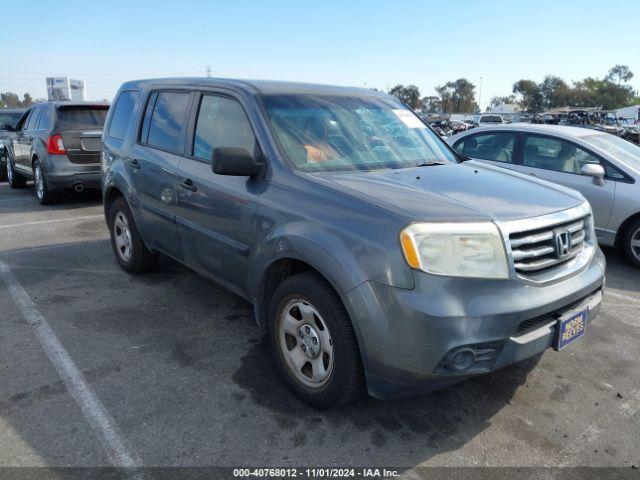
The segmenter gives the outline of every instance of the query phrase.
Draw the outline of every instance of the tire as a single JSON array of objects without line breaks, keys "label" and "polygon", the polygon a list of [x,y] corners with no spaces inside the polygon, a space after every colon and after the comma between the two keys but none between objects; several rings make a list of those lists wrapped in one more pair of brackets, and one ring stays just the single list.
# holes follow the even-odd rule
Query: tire
[{"label": "tire", "polygon": [[636,219],[626,228],[622,241],[622,249],[625,254],[632,265],[640,269],[640,219]]},{"label": "tire", "polygon": [[129,273],[139,273],[148,272],[154,270],[157,266],[159,254],[151,251],[147,248],[139,234],[133,216],[127,203],[123,197],[119,197],[109,206],[108,224],[110,232],[111,244],[115,257],[122,269]]},{"label": "tire", "polygon": [[6,162],[8,162],[8,155],[6,151],[7,150],[4,150],[1,157],[0,158],[4,157],[4,163],[3,165],[1,161],[0,164],[0,181],[6,181],[7,179],[7,167]]},{"label": "tire", "polygon": [[33,165],[34,175],[34,193],[37,201],[42,205],[54,204],[57,199],[56,192],[50,190],[47,184],[46,175],[40,163],[36,158]]},{"label": "tire", "polygon": [[334,408],[357,399],[364,391],[364,377],[357,340],[348,314],[338,294],[321,276],[313,272],[305,272],[288,278],[279,285],[270,301],[268,321],[269,337],[279,371],[285,381],[298,397],[309,404],[321,409]]},{"label": "tire", "polygon": [[6,170],[7,174],[7,179],[10,187],[13,189],[23,188],[26,184],[26,178],[14,171],[13,165],[9,156],[7,156]]}]

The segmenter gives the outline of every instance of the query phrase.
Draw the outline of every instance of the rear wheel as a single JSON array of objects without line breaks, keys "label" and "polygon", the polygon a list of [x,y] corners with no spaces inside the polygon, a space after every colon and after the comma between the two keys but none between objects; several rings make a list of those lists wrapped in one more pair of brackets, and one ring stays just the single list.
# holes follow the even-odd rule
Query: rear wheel
[{"label": "rear wheel", "polygon": [[345,404],[355,399],[364,392],[364,378],[357,341],[348,315],[340,298],[332,287],[319,274],[307,272],[288,277],[276,290],[269,307],[269,336],[280,373],[296,395],[306,402],[319,408],[330,408]]},{"label": "rear wheel", "polygon": [[11,188],[23,188],[26,183],[26,178],[14,171],[13,165],[10,158],[7,155],[6,166],[7,179]]},{"label": "rear wheel", "polygon": [[140,273],[150,271],[156,268],[159,256],[157,253],[152,252],[147,248],[139,234],[129,207],[124,198],[118,197],[111,205],[109,209],[109,222],[111,242],[115,257],[121,267],[126,271],[130,273]]},{"label": "rear wheel", "polygon": [[634,266],[640,268],[640,219],[637,219],[629,225],[625,232],[623,239],[622,248],[627,257]]},{"label": "rear wheel", "polygon": [[39,160],[35,160],[33,168],[34,170],[34,191],[36,198],[40,204],[45,205],[50,204],[54,202],[56,198],[55,193],[48,188],[45,175]]}]

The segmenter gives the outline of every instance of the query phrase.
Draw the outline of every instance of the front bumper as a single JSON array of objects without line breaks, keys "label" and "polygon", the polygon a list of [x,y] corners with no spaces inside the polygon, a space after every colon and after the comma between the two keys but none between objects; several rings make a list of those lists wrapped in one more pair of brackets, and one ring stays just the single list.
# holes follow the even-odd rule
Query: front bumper
[{"label": "front bumper", "polygon": [[[345,294],[345,301],[357,333],[366,374],[369,393],[379,399],[419,393],[443,387],[476,375],[493,371],[541,353],[552,345],[555,333],[555,326],[552,321],[555,313],[577,308],[583,303],[590,306],[589,321],[593,321],[599,310],[605,270],[605,258],[598,247],[588,267],[573,276],[545,286],[532,285],[516,280],[492,280],[440,277],[415,271],[415,289],[409,290],[396,288],[374,282],[366,282]],[[461,373],[450,371],[442,367],[449,353],[466,346],[477,347],[484,352],[488,349],[494,351],[484,363]],[[534,328],[520,333],[524,321],[534,324]]]},{"label": "front bumper", "polygon": [[73,163],[64,155],[56,155],[45,159],[43,166],[45,172],[48,188],[54,190],[72,188],[81,184],[84,189],[101,189],[101,173],[100,164],[81,164]]}]

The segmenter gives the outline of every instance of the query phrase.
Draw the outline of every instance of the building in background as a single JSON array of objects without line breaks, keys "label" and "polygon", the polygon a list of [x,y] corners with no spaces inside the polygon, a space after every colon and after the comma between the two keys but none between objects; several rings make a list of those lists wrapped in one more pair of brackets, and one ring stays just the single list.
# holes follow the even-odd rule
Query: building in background
[{"label": "building in background", "polygon": [[85,82],[82,80],[71,79],[67,77],[47,77],[46,79],[48,98],[49,101],[56,100],[86,101],[86,95]]},{"label": "building in background", "polygon": [[520,106],[516,104],[512,104],[500,103],[500,104],[488,107],[487,110],[488,113],[499,114],[515,114],[521,110]]}]

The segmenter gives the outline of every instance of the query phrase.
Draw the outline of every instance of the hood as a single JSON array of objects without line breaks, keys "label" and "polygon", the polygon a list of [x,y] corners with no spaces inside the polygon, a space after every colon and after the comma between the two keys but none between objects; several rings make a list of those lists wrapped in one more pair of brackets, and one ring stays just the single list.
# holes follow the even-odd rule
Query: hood
[{"label": "hood", "polygon": [[585,201],[580,193],[561,186],[496,167],[488,166],[472,160],[464,163],[391,170],[360,172],[332,172],[314,173],[313,176],[330,184],[334,189],[353,194],[379,205],[411,217],[415,221],[477,221],[484,220],[507,221],[545,215],[578,206]]}]

